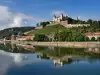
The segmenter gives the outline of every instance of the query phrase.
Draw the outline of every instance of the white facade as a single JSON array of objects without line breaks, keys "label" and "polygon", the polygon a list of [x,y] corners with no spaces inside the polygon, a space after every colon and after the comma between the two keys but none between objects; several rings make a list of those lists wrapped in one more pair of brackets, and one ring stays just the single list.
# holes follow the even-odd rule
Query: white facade
[{"label": "white facade", "polygon": [[96,41],[100,36],[100,32],[97,33],[87,33],[85,34],[90,40],[94,37]]},{"label": "white facade", "polygon": [[59,16],[55,16],[54,14],[53,21],[54,22],[58,22],[62,21],[64,17],[67,17],[62,14]]},{"label": "white facade", "polygon": [[86,27],[90,26],[90,24],[68,24],[68,20],[66,20],[66,15],[65,17],[62,13],[60,16],[55,16],[54,14],[53,21],[54,24],[58,24],[62,25],[67,28],[77,27],[81,27],[85,26]]}]

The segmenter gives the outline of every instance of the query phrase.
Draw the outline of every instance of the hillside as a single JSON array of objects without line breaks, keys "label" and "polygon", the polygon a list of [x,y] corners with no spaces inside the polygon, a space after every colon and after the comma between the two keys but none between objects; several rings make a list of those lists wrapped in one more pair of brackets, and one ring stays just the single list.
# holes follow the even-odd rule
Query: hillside
[{"label": "hillside", "polygon": [[65,31],[69,30],[61,25],[54,25],[52,26],[48,26],[44,28],[41,29],[28,32],[27,31],[27,35],[38,34],[49,34],[54,32]]},{"label": "hillside", "polygon": [[4,38],[5,37],[9,37],[13,34],[18,34],[19,33],[24,34],[22,33],[27,32],[35,29],[35,27],[15,27],[13,28],[8,28],[0,31],[0,39]]}]

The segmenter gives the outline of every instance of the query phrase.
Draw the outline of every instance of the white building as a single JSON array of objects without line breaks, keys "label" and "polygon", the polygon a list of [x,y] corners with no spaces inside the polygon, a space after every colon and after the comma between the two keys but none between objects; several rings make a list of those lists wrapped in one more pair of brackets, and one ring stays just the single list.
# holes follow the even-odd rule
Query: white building
[{"label": "white building", "polygon": [[67,17],[62,14],[59,16],[54,15],[53,20],[53,22],[58,22],[65,21],[63,20]]},{"label": "white building", "polygon": [[96,41],[99,37],[100,39],[100,32],[95,32],[93,33],[87,33],[85,34],[90,40],[94,37]]},{"label": "white building", "polygon": [[68,21],[66,17],[68,17],[62,14],[59,16],[55,16],[54,14],[53,21],[54,24],[58,24],[62,25],[67,28],[77,27],[81,27],[85,26],[86,27],[90,26],[90,24],[68,24]]}]

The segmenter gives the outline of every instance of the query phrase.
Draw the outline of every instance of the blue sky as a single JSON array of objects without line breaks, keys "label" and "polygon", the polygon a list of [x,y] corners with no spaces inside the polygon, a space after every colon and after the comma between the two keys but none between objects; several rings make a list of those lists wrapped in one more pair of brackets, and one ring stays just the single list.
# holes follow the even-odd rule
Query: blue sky
[{"label": "blue sky", "polygon": [[[8,11],[10,12],[17,13],[22,13],[26,15],[31,16],[31,17],[40,19],[45,20],[52,20],[52,15],[55,13],[59,13],[63,12],[63,13],[68,15],[74,18],[77,18],[75,17],[80,16],[80,19],[86,20],[90,18],[96,20],[100,20],[100,0],[0,0],[0,6],[4,6],[8,7]],[[30,21],[32,22],[27,23],[31,25],[32,25],[36,23],[36,22]]]}]

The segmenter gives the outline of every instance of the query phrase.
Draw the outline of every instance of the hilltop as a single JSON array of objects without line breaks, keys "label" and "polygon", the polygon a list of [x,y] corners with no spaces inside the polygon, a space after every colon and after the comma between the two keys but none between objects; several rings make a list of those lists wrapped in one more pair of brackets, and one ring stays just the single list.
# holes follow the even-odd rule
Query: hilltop
[{"label": "hilltop", "polygon": [[60,31],[67,31],[68,29],[61,25],[55,25],[51,26],[47,26],[41,29],[34,30],[26,33],[28,34],[26,35],[39,34],[47,34],[56,33]]},{"label": "hilltop", "polygon": [[77,18],[78,19],[74,19],[68,16],[66,16],[63,14],[62,14],[58,16],[54,15],[53,18],[53,20],[51,21],[42,22],[39,24],[37,24],[36,29],[36,30],[31,31],[24,33],[29,35],[40,34],[46,34],[57,33],[59,31],[69,31],[69,30],[73,31],[73,30],[77,32],[83,33],[88,32],[100,32],[100,21],[95,21],[90,19],[86,21],[81,20]]}]

